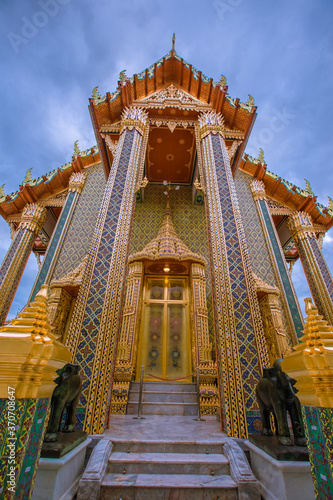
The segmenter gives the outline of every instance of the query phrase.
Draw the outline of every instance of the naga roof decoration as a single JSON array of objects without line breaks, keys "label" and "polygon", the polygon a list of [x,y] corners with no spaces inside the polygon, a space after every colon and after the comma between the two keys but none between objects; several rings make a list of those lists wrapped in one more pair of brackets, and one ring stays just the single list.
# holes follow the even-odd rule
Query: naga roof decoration
[{"label": "naga roof decoration", "polygon": [[156,237],[152,240],[139,252],[134,254],[129,257],[129,262],[141,261],[145,260],[154,261],[160,260],[167,261],[177,260],[175,261],[186,261],[195,262],[206,265],[205,259],[201,256],[191,251],[182,240],[180,240],[174,228],[171,216],[171,211],[168,197],[164,218],[160,228]]}]

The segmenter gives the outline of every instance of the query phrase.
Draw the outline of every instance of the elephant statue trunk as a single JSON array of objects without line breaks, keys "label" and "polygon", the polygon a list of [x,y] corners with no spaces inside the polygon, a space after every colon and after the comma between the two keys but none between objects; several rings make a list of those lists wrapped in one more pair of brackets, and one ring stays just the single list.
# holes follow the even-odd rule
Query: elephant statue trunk
[{"label": "elephant statue trunk", "polygon": [[[306,441],[300,403],[296,395],[297,390],[294,386],[296,381],[281,370],[281,360],[276,360],[271,368],[264,368],[263,372],[263,376],[259,381],[256,387],[256,395],[259,406],[262,422],[262,435],[271,436],[272,432],[270,422],[270,413],[272,412],[274,416],[275,426],[277,430],[278,440],[281,445],[293,445],[306,446]],[[294,444],[291,440],[287,416],[287,412],[289,412],[293,430],[294,438]]]}]

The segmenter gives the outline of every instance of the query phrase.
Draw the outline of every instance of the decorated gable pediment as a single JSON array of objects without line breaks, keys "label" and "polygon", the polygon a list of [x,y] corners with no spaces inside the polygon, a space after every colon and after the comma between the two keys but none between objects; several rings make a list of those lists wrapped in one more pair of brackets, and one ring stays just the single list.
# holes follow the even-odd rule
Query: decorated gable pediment
[{"label": "decorated gable pediment", "polygon": [[267,201],[270,211],[272,215],[289,215],[295,211],[296,210],[294,210],[279,202],[269,197],[267,197]]},{"label": "decorated gable pediment", "polygon": [[163,109],[167,107],[179,107],[183,109],[190,110],[198,111],[211,109],[211,106],[205,104],[183,90],[179,89],[171,83],[166,89],[159,90],[148,96],[136,102],[136,105],[148,107],[152,108],[156,108]]}]

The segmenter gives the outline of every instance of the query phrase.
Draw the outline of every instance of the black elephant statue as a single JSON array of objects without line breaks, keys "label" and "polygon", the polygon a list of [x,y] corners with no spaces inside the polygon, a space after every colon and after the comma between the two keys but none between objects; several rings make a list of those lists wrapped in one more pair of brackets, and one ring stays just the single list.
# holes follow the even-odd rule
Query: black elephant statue
[{"label": "black elephant statue", "polygon": [[[293,445],[306,446],[306,441],[300,403],[296,395],[297,389],[294,387],[296,380],[288,376],[281,368],[281,360],[276,360],[271,368],[264,368],[263,372],[263,376],[259,381],[256,387],[256,396],[259,406],[262,422],[262,435],[271,436],[272,432],[270,422],[270,412],[273,412],[278,438],[279,444],[284,445]],[[292,442],[288,425],[287,412],[289,412],[293,430],[294,438],[294,443]]]},{"label": "black elephant statue", "polygon": [[65,407],[67,411],[65,424],[62,432],[73,432],[75,429],[74,420],[75,412],[80,396],[82,387],[82,383],[79,373],[78,375],[79,365],[69,363],[57,371],[58,376],[55,380],[56,386],[53,392],[51,402],[51,410],[47,430],[45,436],[44,441],[49,442],[53,442],[57,440],[57,434],[60,430],[62,417]]}]

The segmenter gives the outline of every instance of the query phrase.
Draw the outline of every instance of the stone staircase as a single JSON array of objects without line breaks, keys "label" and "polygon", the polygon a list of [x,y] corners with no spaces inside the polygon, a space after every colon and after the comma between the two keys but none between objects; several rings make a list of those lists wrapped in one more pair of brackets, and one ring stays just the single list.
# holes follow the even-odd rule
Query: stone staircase
[{"label": "stone staircase", "polygon": [[[190,415],[195,416],[198,412],[197,399],[196,384],[192,383],[145,382],[144,381],[143,387],[141,415]],[[134,415],[138,413],[138,407],[140,382],[131,382],[127,407],[127,414]]]},{"label": "stone staircase", "polygon": [[259,485],[252,473],[244,453],[235,440],[229,438],[219,431],[217,423],[207,417],[206,422],[194,422],[192,416],[167,416],[149,415],[143,420],[135,420],[129,415],[110,418],[114,423],[111,435],[105,435],[94,448],[86,469],[81,479],[77,499],[81,500],[197,500],[260,500]]},{"label": "stone staircase", "polygon": [[107,471],[101,485],[101,499],[108,500],[128,500],[132,499],[149,500],[163,500],[177,498],[193,500],[223,499],[234,500],[238,499],[237,485],[230,475],[229,461],[222,453],[222,446],[187,443],[177,443],[163,442],[154,444],[145,441],[136,443],[118,442],[114,444],[108,463]]}]

